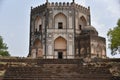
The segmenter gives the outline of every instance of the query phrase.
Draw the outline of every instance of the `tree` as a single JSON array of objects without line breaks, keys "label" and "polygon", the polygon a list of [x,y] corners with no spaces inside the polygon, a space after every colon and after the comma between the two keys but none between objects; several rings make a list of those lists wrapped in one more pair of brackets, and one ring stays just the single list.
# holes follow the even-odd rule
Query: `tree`
[{"label": "tree", "polygon": [[0,35],[0,55],[3,56],[10,56],[9,52],[7,50],[8,48],[6,44],[4,42],[3,44],[3,39]]},{"label": "tree", "polygon": [[109,43],[110,41],[109,47],[111,50],[111,54],[113,55],[117,54],[117,50],[120,54],[120,20],[119,18],[117,25],[117,26],[112,29],[109,30],[107,34],[108,38]]}]

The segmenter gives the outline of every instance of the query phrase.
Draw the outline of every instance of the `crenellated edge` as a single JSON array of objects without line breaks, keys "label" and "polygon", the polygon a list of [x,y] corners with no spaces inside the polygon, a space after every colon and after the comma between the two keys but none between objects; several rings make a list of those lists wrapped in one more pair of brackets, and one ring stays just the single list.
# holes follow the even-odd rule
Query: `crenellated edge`
[{"label": "crenellated edge", "polygon": [[81,5],[75,3],[63,2],[55,2],[49,3],[49,2],[38,6],[34,8],[31,8],[31,12],[42,11],[46,8],[54,8],[52,7],[56,8],[60,7],[67,8],[74,7],[74,8],[79,10],[84,13],[88,13],[89,15],[90,11],[90,7],[87,8]]}]

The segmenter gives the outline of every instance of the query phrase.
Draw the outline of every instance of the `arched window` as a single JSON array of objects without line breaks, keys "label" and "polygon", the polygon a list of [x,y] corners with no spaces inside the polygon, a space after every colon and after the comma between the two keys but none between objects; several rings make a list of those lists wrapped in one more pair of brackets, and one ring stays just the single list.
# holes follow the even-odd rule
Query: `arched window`
[{"label": "arched window", "polygon": [[103,45],[102,50],[102,56],[106,56],[106,49]]},{"label": "arched window", "polygon": [[35,31],[41,31],[42,29],[42,21],[40,17],[37,17],[35,21]]},{"label": "arched window", "polygon": [[98,42],[96,49],[96,53],[98,57],[101,57],[102,53],[102,49],[99,43]]},{"label": "arched window", "polygon": [[93,43],[91,45],[91,53],[94,54],[95,52],[95,47]]},{"label": "arched window", "polygon": [[78,28],[79,30],[81,25],[81,29],[85,26],[87,26],[87,22],[84,16],[81,16],[79,20],[79,28]]},{"label": "arched window", "polygon": [[67,27],[66,23],[67,25],[67,17],[62,13],[57,13],[59,14],[55,15],[54,20],[55,28],[60,29],[66,28]]}]

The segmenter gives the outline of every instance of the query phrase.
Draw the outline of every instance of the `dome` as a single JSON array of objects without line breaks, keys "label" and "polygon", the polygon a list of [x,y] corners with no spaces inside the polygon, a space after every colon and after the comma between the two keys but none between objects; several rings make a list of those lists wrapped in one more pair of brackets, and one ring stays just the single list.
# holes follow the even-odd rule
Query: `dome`
[{"label": "dome", "polygon": [[86,26],[82,29],[84,33],[85,32],[89,32],[89,33],[98,35],[98,33],[96,29],[92,26]]},{"label": "dome", "polygon": [[96,31],[96,29],[92,26],[86,26],[82,29],[85,30],[91,30]]}]

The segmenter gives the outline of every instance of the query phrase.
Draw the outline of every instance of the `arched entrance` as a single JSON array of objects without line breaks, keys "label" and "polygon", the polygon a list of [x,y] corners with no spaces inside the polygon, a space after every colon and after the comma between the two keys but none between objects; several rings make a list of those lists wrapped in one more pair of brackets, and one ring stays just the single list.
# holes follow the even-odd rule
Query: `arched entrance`
[{"label": "arched entrance", "polygon": [[40,40],[38,39],[36,39],[33,45],[33,49],[32,56],[34,58],[38,57],[42,57],[43,56],[42,51],[42,44]]},{"label": "arched entrance", "polygon": [[54,49],[56,58],[60,59],[64,59],[62,58],[66,57],[67,47],[67,42],[63,37],[59,37],[55,39],[54,44]]}]

